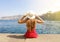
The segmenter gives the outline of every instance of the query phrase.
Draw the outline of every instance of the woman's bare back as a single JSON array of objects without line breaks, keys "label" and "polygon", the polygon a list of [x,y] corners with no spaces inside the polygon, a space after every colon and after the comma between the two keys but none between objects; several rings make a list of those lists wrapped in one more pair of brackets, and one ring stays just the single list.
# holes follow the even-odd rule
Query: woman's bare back
[{"label": "woman's bare back", "polygon": [[26,24],[27,28],[27,30],[28,30],[32,31],[34,28],[36,24],[36,20],[35,19],[29,20],[31,19],[27,20]]}]

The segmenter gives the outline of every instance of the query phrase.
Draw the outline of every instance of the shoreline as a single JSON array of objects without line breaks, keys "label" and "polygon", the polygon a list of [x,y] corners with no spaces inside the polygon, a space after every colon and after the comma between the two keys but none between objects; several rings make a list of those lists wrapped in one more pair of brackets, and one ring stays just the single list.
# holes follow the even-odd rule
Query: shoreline
[{"label": "shoreline", "polygon": [[1,33],[0,34],[0,42],[60,42],[60,34],[38,34],[38,38],[25,38],[23,35],[25,34],[15,34],[3,33],[5,34]]}]

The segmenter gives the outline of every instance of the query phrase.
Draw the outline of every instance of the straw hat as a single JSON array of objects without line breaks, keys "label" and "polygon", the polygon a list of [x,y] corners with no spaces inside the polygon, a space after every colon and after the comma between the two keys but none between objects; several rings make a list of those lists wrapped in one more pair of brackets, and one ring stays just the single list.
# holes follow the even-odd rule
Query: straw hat
[{"label": "straw hat", "polygon": [[25,14],[26,16],[26,18],[33,19],[35,19],[35,13],[30,11]]}]

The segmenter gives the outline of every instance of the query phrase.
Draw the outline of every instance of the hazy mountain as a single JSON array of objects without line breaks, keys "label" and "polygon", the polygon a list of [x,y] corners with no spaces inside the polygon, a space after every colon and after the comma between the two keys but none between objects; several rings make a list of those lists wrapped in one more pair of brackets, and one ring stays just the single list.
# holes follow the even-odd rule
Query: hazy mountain
[{"label": "hazy mountain", "polygon": [[16,15],[14,16],[9,16],[1,17],[0,20],[15,20],[19,19],[22,15]]},{"label": "hazy mountain", "polygon": [[[50,11],[40,16],[43,20],[55,21],[60,21],[60,11],[55,12],[53,13]],[[11,16],[1,17],[0,20],[16,20],[20,19],[22,15],[14,15],[16,16]]]}]

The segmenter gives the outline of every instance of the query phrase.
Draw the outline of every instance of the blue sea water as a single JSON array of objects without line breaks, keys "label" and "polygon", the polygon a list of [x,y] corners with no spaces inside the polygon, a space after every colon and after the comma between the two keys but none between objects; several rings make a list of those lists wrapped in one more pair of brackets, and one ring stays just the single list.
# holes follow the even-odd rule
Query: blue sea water
[{"label": "blue sea water", "polygon": [[[22,34],[26,32],[26,24],[18,24],[18,21],[16,20],[0,20],[0,33],[15,33]],[[37,22],[36,27],[36,32],[39,34],[60,34],[60,21],[46,21],[42,24],[38,24]]]}]

